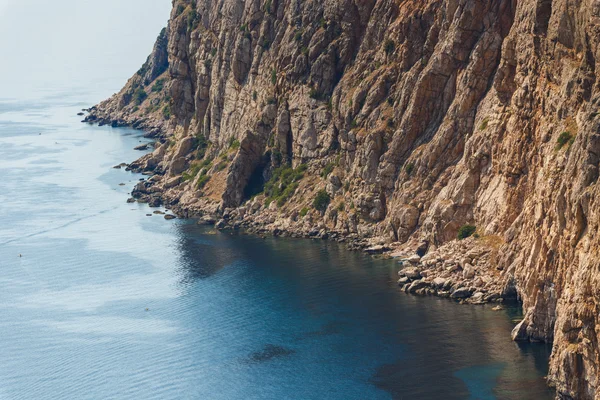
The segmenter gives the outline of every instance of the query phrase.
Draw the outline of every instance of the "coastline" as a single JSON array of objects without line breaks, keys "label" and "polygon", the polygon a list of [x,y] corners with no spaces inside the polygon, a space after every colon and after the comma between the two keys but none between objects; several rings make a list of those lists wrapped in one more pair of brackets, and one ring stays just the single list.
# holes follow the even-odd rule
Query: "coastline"
[{"label": "coastline", "polygon": [[[355,233],[327,229],[325,225],[317,222],[300,227],[295,223],[299,217],[297,213],[288,218],[278,215],[272,208],[262,209],[261,199],[250,200],[240,207],[223,209],[212,203],[205,203],[204,207],[190,206],[183,204],[169,192],[170,185],[181,182],[179,176],[165,182],[165,173],[156,168],[159,164],[155,158],[165,155],[159,147],[128,164],[124,163],[118,165],[129,171],[145,174],[148,178],[135,184],[128,202],[146,203],[151,208],[164,206],[179,218],[194,219],[201,225],[209,225],[221,230],[240,230],[260,236],[286,237],[308,239],[331,240],[346,244],[349,251],[360,251],[373,256],[398,259],[398,288],[408,294],[422,296],[434,296],[450,299],[462,304],[480,305],[485,304],[520,304],[515,286],[504,284],[499,271],[489,267],[496,257],[502,240],[497,237],[469,238],[451,241],[438,248],[431,248],[427,242],[411,242],[394,246],[374,242],[372,238]],[[136,120],[132,121],[99,119],[94,113],[95,107],[88,109],[89,115],[81,122],[116,127],[129,127],[143,131],[145,137],[156,139],[155,145],[164,143],[166,136],[163,126],[158,126],[151,121]],[[512,339],[519,339],[514,333]]]},{"label": "coastline", "polygon": [[[399,8],[393,1],[347,8],[339,3],[264,4],[240,3],[234,19],[211,6],[211,2],[175,2],[167,27],[162,30],[148,59],[117,94],[93,107],[90,118],[105,124],[143,128],[159,139],[155,150],[132,165],[152,177],[134,189],[135,198],[152,205],[166,204],[183,217],[198,216],[222,229],[249,229],[258,233],[341,240],[352,248],[396,258],[409,267],[398,280],[402,289],[415,294],[437,294],[467,303],[515,299],[522,303],[524,318],[511,333],[514,340],[554,343],[548,379],[563,398],[595,399],[600,386],[599,275],[596,265],[600,254],[599,215],[599,125],[593,56],[598,48],[595,9],[579,3],[572,8],[558,2],[480,3],[458,8],[454,2],[411,3]],[[467,231],[474,237],[457,241]],[[561,21],[571,21],[570,30]]]}]

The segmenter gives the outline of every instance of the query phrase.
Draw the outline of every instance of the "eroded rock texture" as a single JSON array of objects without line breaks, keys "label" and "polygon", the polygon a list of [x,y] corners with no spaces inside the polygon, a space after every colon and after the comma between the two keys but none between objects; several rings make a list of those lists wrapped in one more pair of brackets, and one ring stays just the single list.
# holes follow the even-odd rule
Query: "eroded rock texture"
[{"label": "eroded rock texture", "polygon": [[[550,378],[562,399],[600,399],[599,375],[600,223],[599,201],[600,119],[596,108],[600,104],[596,59],[600,54],[600,1],[584,0],[175,0],[171,18],[148,61],[120,92],[92,110],[89,121],[145,128],[160,138],[158,149],[135,164],[158,175],[140,188],[188,215],[204,213],[220,214],[243,225],[262,225],[274,230],[312,233],[324,230],[394,248],[424,246],[429,252],[456,238],[460,226],[475,224],[481,237],[496,246],[497,254],[486,267],[499,272],[504,286],[517,289],[527,315],[513,333],[516,339],[554,341]],[[330,201],[318,206],[313,202],[319,190],[326,190]]]}]

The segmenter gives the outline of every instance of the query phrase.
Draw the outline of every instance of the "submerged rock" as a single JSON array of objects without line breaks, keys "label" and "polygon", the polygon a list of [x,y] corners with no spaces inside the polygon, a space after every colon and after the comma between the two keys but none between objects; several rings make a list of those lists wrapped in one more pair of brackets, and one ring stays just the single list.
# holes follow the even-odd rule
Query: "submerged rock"
[{"label": "submerged rock", "polygon": [[390,248],[386,246],[382,245],[377,245],[375,246],[370,247],[366,249],[365,248],[365,252],[369,254],[380,254],[390,250]]},{"label": "submerged rock", "polygon": [[140,145],[139,145],[135,147],[134,146],[134,150],[143,151],[148,150],[149,146],[148,144],[142,144]]}]

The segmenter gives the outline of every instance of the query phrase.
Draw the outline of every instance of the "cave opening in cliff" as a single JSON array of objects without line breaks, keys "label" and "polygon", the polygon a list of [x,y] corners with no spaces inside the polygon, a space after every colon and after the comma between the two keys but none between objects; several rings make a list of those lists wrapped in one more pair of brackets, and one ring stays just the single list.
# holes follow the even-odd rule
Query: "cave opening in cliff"
[{"label": "cave opening in cliff", "polygon": [[268,170],[271,163],[271,158],[269,153],[262,156],[258,164],[252,173],[244,189],[244,200],[249,199],[263,192],[267,180],[265,177],[265,175]]}]

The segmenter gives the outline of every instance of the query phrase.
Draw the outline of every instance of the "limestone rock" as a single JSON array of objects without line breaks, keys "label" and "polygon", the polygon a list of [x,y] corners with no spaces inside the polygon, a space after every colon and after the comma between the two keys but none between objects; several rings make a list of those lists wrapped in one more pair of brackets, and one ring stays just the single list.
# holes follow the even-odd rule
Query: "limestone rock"
[{"label": "limestone rock", "polygon": [[421,280],[414,280],[410,285],[407,290],[408,293],[415,293],[420,290],[429,286],[430,285],[426,282]]},{"label": "limestone rock", "polygon": [[399,271],[399,274],[408,278],[412,280],[421,279],[421,274],[418,268],[414,267],[408,267]]},{"label": "limestone rock", "polygon": [[[249,205],[241,222],[260,232],[282,231],[301,236],[344,237],[356,249],[380,245],[407,254],[435,253],[435,266],[422,260],[430,280],[439,277],[485,293],[484,302],[520,297],[526,316],[516,335],[519,339],[554,341],[549,377],[561,397],[591,400],[600,396],[600,353],[598,342],[600,274],[597,267],[600,256],[600,116],[600,87],[597,58],[600,53],[600,12],[595,0],[522,0],[474,1],[432,0],[427,2],[361,1],[339,0],[284,2],[262,2],[196,0],[185,5],[196,7],[197,20],[174,15],[158,38],[150,58],[118,94],[90,109],[85,122],[142,129],[157,141],[156,149],[127,167],[131,171],[152,173],[157,179],[136,186],[131,196],[147,203],[158,187],[162,201],[184,215],[220,214],[225,208]],[[458,231],[464,225],[475,225],[478,235],[457,241]],[[328,212],[314,212],[314,201],[322,190],[330,197],[320,205]],[[183,174],[196,176],[194,183],[170,186]],[[269,181],[272,193],[260,192]]]},{"label": "limestone rock", "polygon": [[462,299],[467,298],[471,296],[471,292],[470,289],[463,287],[457,289],[452,292],[450,297],[454,299]]}]

